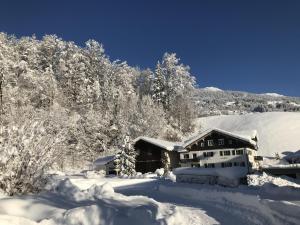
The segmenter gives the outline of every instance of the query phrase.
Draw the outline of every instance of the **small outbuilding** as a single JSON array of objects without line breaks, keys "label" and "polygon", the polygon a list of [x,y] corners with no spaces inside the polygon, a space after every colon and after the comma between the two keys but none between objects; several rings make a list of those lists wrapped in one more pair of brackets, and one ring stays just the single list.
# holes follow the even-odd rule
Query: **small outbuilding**
[{"label": "small outbuilding", "polygon": [[134,140],[134,147],[136,151],[137,156],[136,157],[136,164],[135,168],[137,172],[145,173],[150,172],[155,172],[155,170],[164,167],[163,162],[164,160],[168,160],[170,164],[170,169],[178,167],[179,163],[179,154],[176,149],[179,147],[179,143],[173,142],[152,138],[142,136]]},{"label": "small outbuilding", "polygon": [[99,158],[93,162],[93,169],[98,171],[102,170],[106,172],[106,175],[112,174],[116,174],[116,169],[114,161],[115,161],[116,157],[115,155],[110,155],[112,156],[107,156]]}]

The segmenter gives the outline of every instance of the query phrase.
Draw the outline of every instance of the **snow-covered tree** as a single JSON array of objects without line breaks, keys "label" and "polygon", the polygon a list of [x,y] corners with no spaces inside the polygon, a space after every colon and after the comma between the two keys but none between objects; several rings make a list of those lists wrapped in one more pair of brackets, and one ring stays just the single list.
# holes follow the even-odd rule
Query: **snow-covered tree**
[{"label": "snow-covered tree", "polygon": [[[189,67],[179,63],[180,59],[176,57],[175,53],[170,54],[166,52],[163,57],[162,62],[157,64],[155,75],[152,88],[152,96],[155,102],[161,103],[166,111],[169,122],[172,127],[173,125],[175,129],[179,129],[183,133],[187,133],[193,131],[192,127],[192,123],[193,119],[191,112],[193,106],[191,98],[194,92],[195,88],[195,78],[191,75],[189,71]],[[181,107],[181,103],[185,103],[185,107]],[[183,116],[187,116],[188,115],[190,116],[183,118]]]},{"label": "snow-covered tree", "polygon": [[118,170],[119,175],[129,175],[127,176],[133,175],[136,173],[135,168],[135,160],[136,154],[134,149],[130,141],[130,137],[129,136],[125,136],[123,146],[122,144],[121,149],[116,156],[116,161],[115,159],[116,167],[117,172]]}]

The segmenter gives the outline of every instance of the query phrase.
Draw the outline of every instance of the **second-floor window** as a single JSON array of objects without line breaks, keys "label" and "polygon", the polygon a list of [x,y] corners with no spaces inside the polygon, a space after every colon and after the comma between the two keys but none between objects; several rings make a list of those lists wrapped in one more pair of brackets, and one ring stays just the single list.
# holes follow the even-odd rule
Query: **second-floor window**
[{"label": "second-floor window", "polygon": [[208,145],[209,146],[214,146],[214,141],[213,140],[209,140],[207,141]]},{"label": "second-floor window", "polygon": [[196,159],[197,158],[197,154],[195,152],[193,155],[193,159]]},{"label": "second-floor window", "polygon": [[184,154],[184,159],[189,159],[189,154]]}]

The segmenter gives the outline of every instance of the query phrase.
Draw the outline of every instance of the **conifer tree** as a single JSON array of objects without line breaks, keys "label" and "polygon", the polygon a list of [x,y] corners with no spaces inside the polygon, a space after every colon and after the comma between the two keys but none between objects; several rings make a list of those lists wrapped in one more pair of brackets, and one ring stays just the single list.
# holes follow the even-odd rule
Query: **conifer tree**
[{"label": "conifer tree", "polygon": [[133,175],[136,173],[135,168],[135,158],[136,154],[134,149],[131,144],[129,136],[125,136],[123,145],[121,146],[121,150],[118,154],[117,152],[115,163],[116,163],[116,171],[118,171],[119,175],[129,175],[127,176]]}]

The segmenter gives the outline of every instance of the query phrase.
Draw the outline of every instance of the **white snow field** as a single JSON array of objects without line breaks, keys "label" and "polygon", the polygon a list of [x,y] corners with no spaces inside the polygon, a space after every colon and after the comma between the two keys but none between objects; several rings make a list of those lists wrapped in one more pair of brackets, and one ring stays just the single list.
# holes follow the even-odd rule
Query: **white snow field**
[{"label": "white snow field", "polygon": [[275,153],[294,152],[300,150],[300,113],[286,112],[268,112],[266,113],[257,113],[241,115],[230,115],[206,117],[201,118],[197,120],[197,125],[203,130],[211,128],[219,128],[231,132],[240,133],[244,133],[244,131],[257,130],[259,139],[258,142],[259,147],[258,154],[264,156],[274,156]]},{"label": "white snow field", "polygon": [[265,176],[260,178],[252,176],[252,186],[241,186],[237,188],[227,188],[218,186],[182,183],[175,183],[168,179],[158,178],[151,174],[146,178],[124,178],[110,177],[86,178],[83,173],[75,176],[56,176],[49,188],[49,191],[35,195],[17,196],[12,197],[0,196],[0,225],[52,225],[56,224],[63,225],[146,225],[150,224],[171,225],[251,224],[276,224],[300,224],[300,187],[287,179],[285,184],[283,177],[278,187],[272,179]]}]

